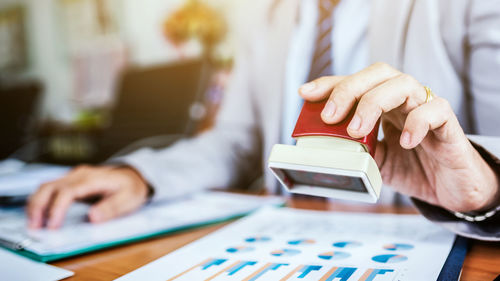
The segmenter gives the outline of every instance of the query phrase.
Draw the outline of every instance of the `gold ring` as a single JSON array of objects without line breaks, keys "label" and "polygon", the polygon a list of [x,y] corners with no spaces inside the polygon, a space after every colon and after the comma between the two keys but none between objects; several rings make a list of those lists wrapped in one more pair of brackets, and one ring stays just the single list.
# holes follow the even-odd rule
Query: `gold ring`
[{"label": "gold ring", "polygon": [[425,103],[427,103],[433,100],[435,97],[436,96],[430,88],[426,86],[424,86],[424,88],[426,92],[426,96]]}]

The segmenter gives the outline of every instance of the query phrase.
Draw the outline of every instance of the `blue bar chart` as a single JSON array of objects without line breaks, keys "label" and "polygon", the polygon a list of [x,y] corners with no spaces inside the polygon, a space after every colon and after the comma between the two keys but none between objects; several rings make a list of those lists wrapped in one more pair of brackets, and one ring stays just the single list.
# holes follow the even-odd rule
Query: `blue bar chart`
[{"label": "blue bar chart", "polygon": [[[195,265],[170,279],[167,281],[182,280],[187,280],[198,277],[201,271],[208,272],[205,276],[207,281],[214,280],[234,280],[227,278],[238,277],[241,279],[233,279],[246,281],[269,280],[269,277],[281,276],[280,281],[301,279],[306,280],[314,276],[322,281],[346,281],[355,280],[364,281],[381,280],[392,280],[396,273],[394,269],[359,268],[355,267],[342,267],[323,265],[294,265],[286,263],[264,263],[257,261],[232,261],[227,259],[211,258]],[[239,274],[244,272],[245,274]]]},{"label": "blue bar chart", "polygon": [[326,281],[416,281],[436,279],[454,241],[454,235],[432,224],[419,216],[409,215],[379,215],[317,212],[282,208],[268,208],[260,211],[157,260],[119,279],[121,281],[134,280],[191,281],[195,280],[216,281],[307,281],[311,280]]}]

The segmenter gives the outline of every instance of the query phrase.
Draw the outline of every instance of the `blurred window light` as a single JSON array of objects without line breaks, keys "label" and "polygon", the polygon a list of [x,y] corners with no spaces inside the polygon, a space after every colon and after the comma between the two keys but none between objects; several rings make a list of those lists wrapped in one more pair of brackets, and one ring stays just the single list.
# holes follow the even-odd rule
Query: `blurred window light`
[{"label": "blurred window light", "polygon": [[124,40],[120,37],[119,14],[121,9],[122,1],[114,0],[58,0],[58,7],[66,51],[69,57],[69,65],[73,79],[73,89],[72,100],[82,108],[94,108],[108,105],[113,102],[116,81],[119,74],[126,65],[127,57],[127,52]]},{"label": "blurred window light", "polygon": [[63,32],[70,51],[75,51],[88,44],[106,37],[113,36],[118,36],[119,30],[119,12],[121,9],[121,1],[113,0],[59,0],[60,19],[62,23]]}]

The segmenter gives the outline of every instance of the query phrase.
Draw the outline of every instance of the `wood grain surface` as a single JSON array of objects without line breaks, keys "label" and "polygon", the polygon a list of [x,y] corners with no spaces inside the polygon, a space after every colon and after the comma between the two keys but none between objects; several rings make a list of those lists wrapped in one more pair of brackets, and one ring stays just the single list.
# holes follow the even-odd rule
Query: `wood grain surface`
[{"label": "wood grain surface", "polygon": [[[166,236],[84,255],[52,263],[52,264],[75,272],[74,276],[65,280],[112,280],[136,269],[183,246],[225,226],[229,222]],[[500,243],[489,243],[474,241],[467,255],[460,280],[473,281],[494,280],[500,273]],[[418,213],[411,207],[384,206],[376,205],[352,205],[334,204],[311,198],[295,198],[288,201],[288,206],[296,208],[307,209],[358,212],[395,213],[401,214]]]}]

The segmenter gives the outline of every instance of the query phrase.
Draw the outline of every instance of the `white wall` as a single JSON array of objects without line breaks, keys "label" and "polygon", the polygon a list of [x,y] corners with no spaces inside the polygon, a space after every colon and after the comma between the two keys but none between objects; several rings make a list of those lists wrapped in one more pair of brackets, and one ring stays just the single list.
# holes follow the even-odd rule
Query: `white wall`
[{"label": "white wall", "polygon": [[[30,67],[26,75],[38,78],[45,84],[45,97],[43,103],[43,110],[46,116],[63,121],[71,121],[76,114],[75,102],[70,99],[74,91],[72,83],[73,78],[64,44],[60,19],[57,13],[56,0],[0,0],[0,7],[14,3],[25,3],[28,8],[28,43],[30,55]],[[162,32],[162,25],[168,14],[183,4],[185,0],[116,0],[121,1],[122,7],[121,15],[122,35],[129,47],[130,63],[144,65],[153,65],[167,62],[177,59],[179,54],[178,50],[167,41]],[[205,0],[217,7],[223,7],[227,11],[242,0]],[[202,50],[198,43],[192,42],[182,51],[186,57],[195,56]]]},{"label": "white wall", "polygon": [[[166,17],[186,1],[184,0],[144,0],[140,1],[134,0],[124,0],[124,10],[123,14],[124,30],[128,45],[131,47],[132,62],[141,65],[147,65],[162,62],[167,62],[178,58],[179,52],[173,45],[168,42],[162,32],[162,25]],[[204,0],[225,14],[229,23],[230,33],[232,25],[238,18],[234,18],[235,14],[231,12],[238,3],[252,0]],[[201,51],[201,46],[196,42],[190,42],[182,50],[183,54],[188,57],[199,55]],[[230,45],[231,38],[229,35],[227,44]]]},{"label": "white wall", "polygon": [[[123,23],[124,35],[130,48],[130,54],[133,63],[144,65],[154,64],[173,60],[179,55],[176,50],[165,38],[162,32],[162,26],[166,16],[182,4],[184,0],[143,0],[139,1],[135,0],[124,0]],[[190,53],[197,50],[191,50]]]},{"label": "white wall", "polygon": [[60,30],[57,26],[56,10],[53,0],[29,0],[30,19],[29,28],[29,34],[32,59],[32,74],[44,81],[45,86],[44,109],[45,114],[57,119],[69,121],[73,118],[73,105],[68,97],[72,94],[72,75],[62,47],[62,39],[60,35]]}]

